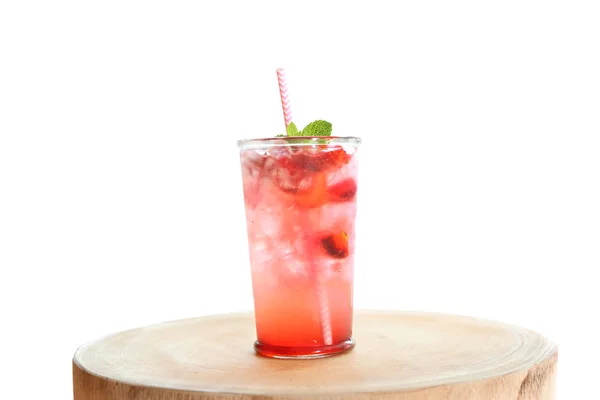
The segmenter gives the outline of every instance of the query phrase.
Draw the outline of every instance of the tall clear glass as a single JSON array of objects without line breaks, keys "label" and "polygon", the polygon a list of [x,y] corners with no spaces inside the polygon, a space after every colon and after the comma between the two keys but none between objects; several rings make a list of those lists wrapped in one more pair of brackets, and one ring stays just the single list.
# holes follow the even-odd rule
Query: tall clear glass
[{"label": "tall clear glass", "polygon": [[317,358],[335,354],[352,348],[353,282],[357,180],[357,151],[361,139],[350,137],[287,137],[239,141],[248,238],[250,257],[257,338],[253,348],[264,356],[279,358]]}]

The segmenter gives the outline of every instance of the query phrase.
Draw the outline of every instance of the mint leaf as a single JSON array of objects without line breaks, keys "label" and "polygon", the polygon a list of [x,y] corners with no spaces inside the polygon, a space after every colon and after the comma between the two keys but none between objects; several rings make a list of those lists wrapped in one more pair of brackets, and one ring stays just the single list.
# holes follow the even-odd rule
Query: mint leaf
[{"label": "mint leaf", "polygon": [[287,135],[290,136],[301,136],[301,134],[298,130],[297,126],[292,122],[290,122],[286,129]]},{"label": "mint leaf", "polygon": [[276,137],[286,137],[288,136],[283,134],[280,134],[276,135]]},{"label": "mint leaf", "polygon": [[332,124],[326,121],[322,120],[317,120],[310,123],[302,130],[301,135],[304,136],[330,136],[332,132]]}]

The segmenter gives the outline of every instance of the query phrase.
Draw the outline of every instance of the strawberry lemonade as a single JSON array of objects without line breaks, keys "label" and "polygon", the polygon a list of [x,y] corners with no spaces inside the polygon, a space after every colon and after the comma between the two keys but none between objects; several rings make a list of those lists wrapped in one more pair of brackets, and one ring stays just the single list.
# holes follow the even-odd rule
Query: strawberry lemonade
[{"label": "strawberry lemonade", "polygon": [[251,267],[257,338],[254,349],[262,355],[278,358],[311,358],[332,355],[352,348],[353,279],[357,182],[357,150],[360,138],[324,136],[331,133],[331,124],[316,120],[301,132],[291,123],[287,137],[239,141],[247,228]]}]

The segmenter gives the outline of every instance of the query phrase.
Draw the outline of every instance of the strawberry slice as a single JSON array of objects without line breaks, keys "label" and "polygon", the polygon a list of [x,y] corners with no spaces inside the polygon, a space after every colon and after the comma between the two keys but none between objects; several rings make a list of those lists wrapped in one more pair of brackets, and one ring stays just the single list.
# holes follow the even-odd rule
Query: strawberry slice
[{"label": "strawberry slice", "polygon": [[348,241],[348,237],[347,233],[343,231],[337,234],[327,235],[321,239],[321,245],[330,256],[341,259],[347,257],[349,253]]},{"label": "strawberry slice", "polygon": [[308,151],[303,151],[297,154],[293,157],[294,161],[299,167],[312,171],[323,171],[342,166],[348,163],[350,157],[341,146],[334,146],[320,151],[317,147],[317,152],[312,154]]},{"label": "strawberry slice", "polygon": [[311,186],[307,189],[300,193],[296,193],[293,200],[297,205],[308,208],[317,207],[327,202],[328,197],[327,188],[327,183],[325,174],[321,173],[315,173],[311,180]]},{"label": "strawberry slice", "polygon": [[332,186],[328,189],[329,201],[336,202],[342,202],[351,201],[355,197],[357,189],[357,185],[355,181],[351,179],[347,179]]}]

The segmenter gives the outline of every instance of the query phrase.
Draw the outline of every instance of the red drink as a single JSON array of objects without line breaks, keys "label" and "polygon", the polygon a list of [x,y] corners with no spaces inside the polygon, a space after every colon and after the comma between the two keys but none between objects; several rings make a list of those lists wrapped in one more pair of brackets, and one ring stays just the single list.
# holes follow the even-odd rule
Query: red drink
[{"label": "red drink", "polygon": [[361,139],[329,137],[324,138],[288,137],[284,139],[278,138],[240,141],[244,193],[251,266],[257,337],[255,348],[258,353],[276,358],[303,358],[322,357],[352,348],[352,299],[357,177],[357,160],[356,151]]}]

